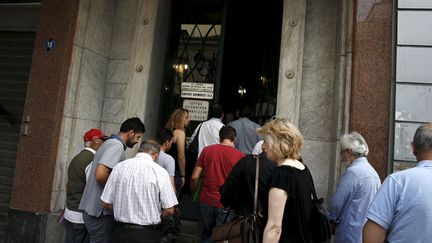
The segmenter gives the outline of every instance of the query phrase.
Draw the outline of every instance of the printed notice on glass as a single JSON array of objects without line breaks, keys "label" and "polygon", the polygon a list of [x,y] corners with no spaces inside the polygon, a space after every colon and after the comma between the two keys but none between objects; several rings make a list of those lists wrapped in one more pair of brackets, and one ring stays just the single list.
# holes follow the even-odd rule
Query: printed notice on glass
[{"label": "printed notice on glass", "polygon": [[209,108],[209,103],[208,101],[194,100],[184,100],[183,103],[183,108],[188,110],[189,114],[190,120],[195,121],[203,121],[207,120]]},{"label": "printed notice on glass", "polygon": [[213,93],[205,92],[186,91],[181,91],[181,98],[185,98],[202,99],[213,99]]},{"label": "printed notice on glass", "polygon": [[182,82],[181,85],[181,91],[185,91],[200,92],[209,93],[213,93],[214,89],[214,84],[212,83],[202,83],[186,82]]}]

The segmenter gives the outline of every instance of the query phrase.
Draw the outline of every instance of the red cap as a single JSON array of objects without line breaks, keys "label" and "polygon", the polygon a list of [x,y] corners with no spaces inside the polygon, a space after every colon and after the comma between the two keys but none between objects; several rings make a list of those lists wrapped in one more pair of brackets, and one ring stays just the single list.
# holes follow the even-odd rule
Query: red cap
[{"label": "red cap", "polygon": [[87,142],[91,141],[98,138],[103,140],[104,139],[104,135],[102,131],[101,130],[96,128],[92,128],[84,134],[84,141]]}]

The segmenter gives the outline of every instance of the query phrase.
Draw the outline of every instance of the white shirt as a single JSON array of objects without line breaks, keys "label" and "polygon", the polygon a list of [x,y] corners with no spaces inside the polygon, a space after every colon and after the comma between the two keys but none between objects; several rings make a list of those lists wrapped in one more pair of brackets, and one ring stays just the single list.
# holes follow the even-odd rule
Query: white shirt
[{"label": "white shirt", "polygon": [[[205,147],[209,145],[218,144],[220,143],[219,138],[219,132],[220,130],[224,125],[219,118],[212,118],[207,121],[202,123],[199,133],[198,142],[199,146],[198,147],[198,157],[199,157],[204,147]],[[198,130],[199,126],[198,126],[191,137],[191,141],[195,137]]]},{"label": "white shirt", "polygon": [[[84,224],[82,213],[70,210],[66,207],[64,212],[64,216],[62,216],[70,222],[80,224]],[[86,178],[88,178],[89,173],[91,165],[91,163],[89,163],[89,164],[85,169]],[[90,148],[85,148],[85,150],[87,150],[95,154],[96,152],[94,149]]]},{"label": "white shirt", "polygon": [[262,146],[264,142],[265,141],[261,140],[257,142],[252,152],[253,155],[258,155],[262,153],[263,152],[262,150]]},{"label": "white shirt", "polygon": [[178,204],[169,176],[166,170],[153,161],[151,156],[145,153],[138,153],[135,157],[124,161],[118,164],[114,167],[106,184],[103,192],[101,196],[101,200],[106,203],[113,204],[114,217],[116,221],[127,223],[142,225],[153,225],[161,223],[162,208],[170,208]]}]

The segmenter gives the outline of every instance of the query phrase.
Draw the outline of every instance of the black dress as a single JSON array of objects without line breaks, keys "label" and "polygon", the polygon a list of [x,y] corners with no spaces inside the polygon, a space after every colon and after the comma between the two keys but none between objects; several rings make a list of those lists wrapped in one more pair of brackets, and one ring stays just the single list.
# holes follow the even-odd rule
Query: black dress
[{"label": "black dress", "polygon": [[166,153],[170,155],[174,158],[175,162],[175,172],[178,172],[179,170],[178,155],[177,144],[173,142],[171,145],[170,150],[169,149]]},{"label": "black dress", "polygon": [[[279,242],[296,243],[312,243],[311,234],[309,225],[310,219],[311,206],[312,183],[309,176],[310,172],[306,166],[303,171],[294,167],[286,165],[282,165],[274,169],[270,181],[268,191],[272,188],[278,188],[287,192],[288,196],[285,206],[282,224],[282,233]],[[268,203],[268,200],[264,201]]]}]

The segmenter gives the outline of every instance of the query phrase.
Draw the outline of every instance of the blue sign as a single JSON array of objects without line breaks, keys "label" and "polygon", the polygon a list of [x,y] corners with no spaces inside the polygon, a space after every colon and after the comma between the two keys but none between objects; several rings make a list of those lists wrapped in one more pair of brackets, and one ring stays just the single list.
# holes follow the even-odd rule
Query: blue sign
[{"label": "blue sign", "polygon": [[50,51],[50,50],[55,48],[56,46],[56,41],[53,39],[49,39],[45,41],[44,47],[46,51]]}]

